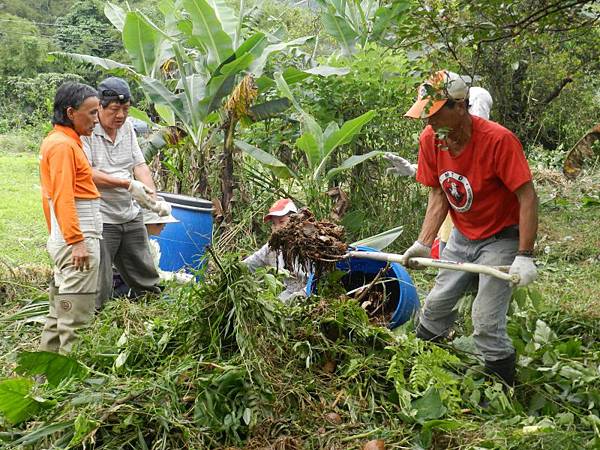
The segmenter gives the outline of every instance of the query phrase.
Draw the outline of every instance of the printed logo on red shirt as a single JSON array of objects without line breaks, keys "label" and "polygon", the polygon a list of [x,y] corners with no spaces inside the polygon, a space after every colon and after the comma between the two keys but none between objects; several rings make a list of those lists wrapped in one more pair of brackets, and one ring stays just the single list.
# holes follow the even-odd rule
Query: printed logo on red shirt
[{"label": "printed logo on red shirt", "polygon": [[470,184],[466,176],[461,175],[452,171],[444,171],[439,177],[440,184],[446,195],[451,206],[458,212],[466,212],[471,208],[473,199],[473,192]]}]

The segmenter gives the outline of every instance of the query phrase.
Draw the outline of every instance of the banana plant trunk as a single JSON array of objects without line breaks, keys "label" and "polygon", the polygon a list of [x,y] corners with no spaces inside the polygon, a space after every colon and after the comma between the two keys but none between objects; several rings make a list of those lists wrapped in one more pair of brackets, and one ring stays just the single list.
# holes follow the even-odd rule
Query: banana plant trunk
[{"label": "banana plant trunk", "polygon": [[223,220],[227,223],[231,222],[231,203],[233,199],[233,193],[235,184],[234,173],[234,167],[233,154],[235,149],[234,138],[234,133],[237,122],[237,120],[230,118],[225,128],[223,155],[222,164],[222,178],[221,182],[222,190],[221,205],[223,209]]}]

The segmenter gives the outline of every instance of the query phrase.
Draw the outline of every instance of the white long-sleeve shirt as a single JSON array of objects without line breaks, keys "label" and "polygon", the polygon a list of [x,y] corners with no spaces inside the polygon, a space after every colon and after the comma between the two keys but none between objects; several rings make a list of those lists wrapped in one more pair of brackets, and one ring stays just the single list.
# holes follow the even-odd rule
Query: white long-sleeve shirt
[{"label": "white long-sleeve shirt", "polygon": [[[261,248],[254,253],[243,260],[242,262],[247,265],[250,270],[254,271],[259,268],[268,266],[280,269],[284,269],[284,263],[282,255],[278,255],[275,251],[271,250],[268,244],[264,244]],[[305,290],[308,278],[308,275],[298,266],[288,273],[290,274],[284,280],[285,290],[278,296],[284,303],[293,296],[306,295]]]}]

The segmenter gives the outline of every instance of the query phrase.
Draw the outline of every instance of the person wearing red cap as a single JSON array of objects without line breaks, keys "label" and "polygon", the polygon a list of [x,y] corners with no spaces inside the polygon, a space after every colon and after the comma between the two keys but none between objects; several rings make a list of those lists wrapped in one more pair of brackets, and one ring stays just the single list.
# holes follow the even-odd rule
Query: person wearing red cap
[{"label": "person wearing red cap", "polygon": [[[510,265],[510,274],[519,274],[521,287],[535,281],[538,272],[532,258],[538,223],[537,209],[538,203],[529,167],[521,144],[514,134],[499,124],[469,114],[467,107],[468,86],[460,76],[446,69],[436,73],[419,87],[417,101],[404,116],[426,120],[427,125],[420,137],[416,180],[431,188],[426,214],[418,239],[403,255],[403,263],[412,267],[410,258],[428,256],[435,237],[449,210],[455,227],[444,251],[444,259],[495,266]],[[419,338],[435,341],[447,336],[456,318],[455,305],[472,283],[479,283],[472,310],[475,343],[484,358],[487,372],[498,375],[508,386],[514,383],[516,357],[514,348],[506,330],[506,317],[513,287],[507,282],[489,276],[441,269],[438,274],[433,288],[427,297],[420,312],[416,333]]]},{"label": "person wearing red cap", "polygon": [[[252,272],[261,267],[275,267],[279,269],[284,267],[283,257],[270,249],[267,242],[257,251],[242,261]],[[264,217],[264,222],[271,222],[272,232],[285,226],[288,222],[291,214],[298,212],[298,209],[292,200],[287,199],[280,199],[273,204],[268,213]],[[290,272],[284,281],[285,289],[279,296],[282,301],[287,303],[293,299],[301,296],[305,296],[305,289],[308,278],[306,273],[300,267]]]}]

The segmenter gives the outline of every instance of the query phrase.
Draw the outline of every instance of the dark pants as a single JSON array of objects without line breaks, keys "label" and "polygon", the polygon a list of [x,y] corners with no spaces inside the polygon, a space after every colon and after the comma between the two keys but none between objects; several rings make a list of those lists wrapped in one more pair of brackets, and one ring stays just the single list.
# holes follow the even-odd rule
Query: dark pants
[{"label": "dark pants", "polygon": [[159,276],[150,253],[147,232],[143,222],[141,213],[133,220],[123,224],[103,224],[103,238],[101,242],[101,255],[98,296],[96,300],[96,308],[100,309],[107,300],[112,296],[113,280],[113,263],[128,286],[134,290],[144,292],[159,293]]}]

